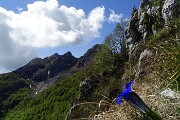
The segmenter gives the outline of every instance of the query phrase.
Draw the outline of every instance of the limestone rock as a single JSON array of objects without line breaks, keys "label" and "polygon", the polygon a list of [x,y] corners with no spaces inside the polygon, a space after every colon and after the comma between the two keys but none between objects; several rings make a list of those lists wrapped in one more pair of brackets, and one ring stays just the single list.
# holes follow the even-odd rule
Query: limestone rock
[{"label": "limestone rock", "polygon": [[137,28],[138,18],[138,10],[135,8],[133,8],[133,13],[132,11],[131,19],[128,23],[126,28],[125,29],[125,34],[126,44],[130,54],[130,51],[131,53],[132,48],[136,42],[138,42],[140,38],[140,33],[139,33]]},{"label": "limestone rock", "polygon": [[138,63],[138,71],[135,76],[137,77],[135,78],[141,77],[141,75],[145,72],[144,68],[146,68],[144,67],[148,65],[145,63],[148,63],[149,59],[153,54],[154,53],[150,50],[145,49],[140,55]]},{"label": "limestone rock", "polygon": [[180,98],[180,95],[174,91],[169,88],[165,89],[165,90],[160,92],[160,96],[161,95],[168,98],[175,99]]},{"label": "limestone rock", "polygon": [[170,20],[179,16],[180,10],[179,11],[180,7],[179,9],[180,5],[179,0],[165,0],[162,10],[162,16],[165,21],[166,24],[169,20]]}]

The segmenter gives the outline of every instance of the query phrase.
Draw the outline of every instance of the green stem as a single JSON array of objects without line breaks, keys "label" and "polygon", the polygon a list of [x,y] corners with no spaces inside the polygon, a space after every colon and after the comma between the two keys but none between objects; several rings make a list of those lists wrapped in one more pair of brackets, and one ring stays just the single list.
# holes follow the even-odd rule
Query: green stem
[{"label": "green stem", "polygon": [[154,120],[163,120],[163,118],[161,118],[158,114],[153,111],[148,107],[148,108],[149,109],[145,110],[146,114],[152,118]]}]

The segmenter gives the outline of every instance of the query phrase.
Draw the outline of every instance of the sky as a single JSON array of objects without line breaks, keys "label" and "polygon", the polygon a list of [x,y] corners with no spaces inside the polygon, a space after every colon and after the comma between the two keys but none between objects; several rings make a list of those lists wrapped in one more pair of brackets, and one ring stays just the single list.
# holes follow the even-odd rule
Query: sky
[{"label": "sky", "polygon": [[104,38],[113,30],[118,22],[125,21],[129,19],[133,6],[139,7],[140,0],[0,0],[0,73],[12,71],[26,64],[34,58],[38,57],[43,58],[51,55],[57,53],[61,55],[70,50],[75,57],[80,57],[90,48],[94,45],[103,43]]}]

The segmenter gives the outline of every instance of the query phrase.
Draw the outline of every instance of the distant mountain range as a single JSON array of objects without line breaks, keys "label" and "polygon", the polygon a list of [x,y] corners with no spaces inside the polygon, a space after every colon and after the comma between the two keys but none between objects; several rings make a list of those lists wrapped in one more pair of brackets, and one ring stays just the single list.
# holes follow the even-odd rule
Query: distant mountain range
[{"label": "distant mountain range", "polygon": [[75,58],[69,51],[63,55],[58,55],[60,54],[56,53],[49,57],[43,58],[45,59],[37,58],[36,58],[30,61],[29,63],[22,67],[12,72],[17,75],[18,75],[18,77],[26,79],[29,79],[36,82],[41,82],[54,77],[61,74],[65,73],[71,69],[72,68],[81,68],[90,62],[99,48],[100,48],[100,45],[95,45],[90,49],[82,56],[79,58]]}]

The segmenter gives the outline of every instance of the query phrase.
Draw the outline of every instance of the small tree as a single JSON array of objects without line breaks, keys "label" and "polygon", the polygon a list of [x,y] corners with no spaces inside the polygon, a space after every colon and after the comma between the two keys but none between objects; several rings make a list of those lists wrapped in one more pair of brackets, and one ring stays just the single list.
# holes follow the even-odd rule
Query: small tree
[{"label": "small tree", "polygon": [[110,34],[106,37],[105,42],[105,43],[113,54],[121,53],[122,51],[121,52],[122,45],[122,41],[124,38],[124,29],[121,25],[120,23],[117,23],[116,27],[113,32],[113,33]]},{"label": "small tree", "polygon": [[124,64],[128,59],[128,53],[125,45],[124,34],[124,28],[120,26],[122,25],[119,23],[118,23],[112,33],[110,34],[106,37],[104,42],[102,46],[100,51],[98,53],[96,57],[96,63],[99,65],[95,67],[99,67],[97,68],[105,70],[110,70],[115,71],[119,74],[123,72],[122,66],[123,68]]}]

